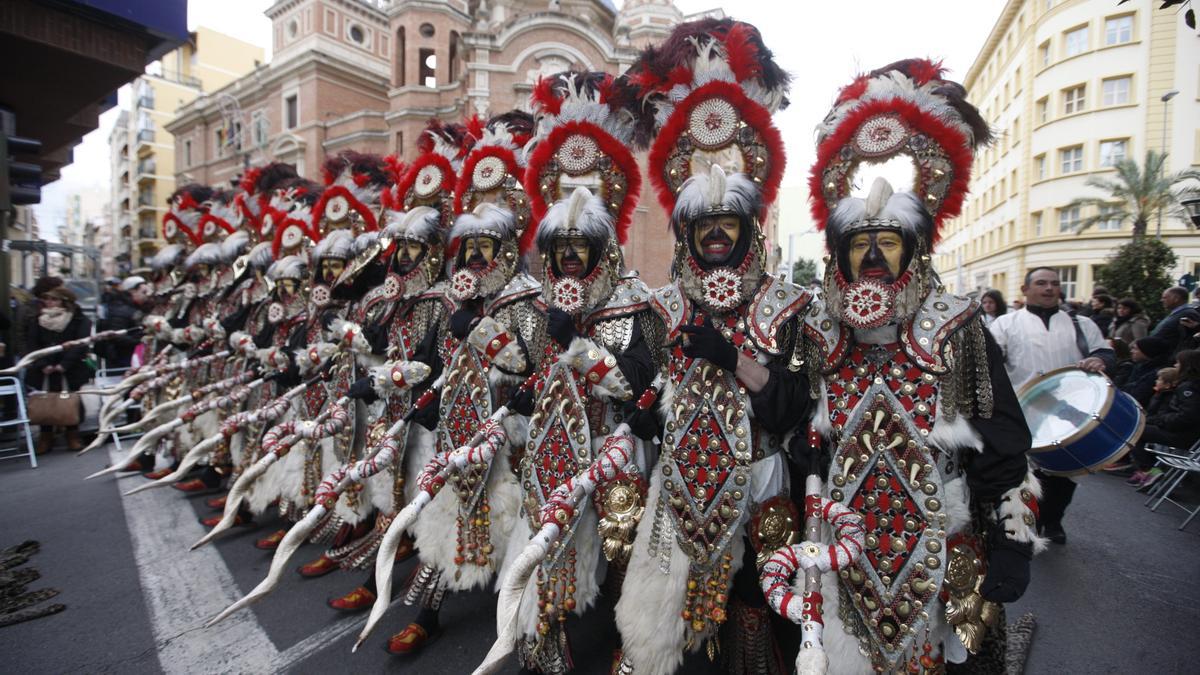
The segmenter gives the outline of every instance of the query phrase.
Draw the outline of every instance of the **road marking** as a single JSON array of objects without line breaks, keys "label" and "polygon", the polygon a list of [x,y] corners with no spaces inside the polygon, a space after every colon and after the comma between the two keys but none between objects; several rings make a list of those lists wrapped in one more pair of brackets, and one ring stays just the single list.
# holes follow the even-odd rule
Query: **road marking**
[{"label": "road marking", "polygon": [[[197,673],[282,672],[300,663],[365,624],[365,617],[345,617],[280,653],[259,623],[253,611],[240,611],[208,630],[202,625],[242,595],[222,556],[212,544],[190,552],[187,548],[206,532],[191,508],[168,489],[155,489],[121,497],[142,588],[150,616],[161,669],[168,675]],[[137,474],[117,479],[120,491],[144,479]],[[122,461],[125,454],[110,446],[109,453],[112,462]]]}]

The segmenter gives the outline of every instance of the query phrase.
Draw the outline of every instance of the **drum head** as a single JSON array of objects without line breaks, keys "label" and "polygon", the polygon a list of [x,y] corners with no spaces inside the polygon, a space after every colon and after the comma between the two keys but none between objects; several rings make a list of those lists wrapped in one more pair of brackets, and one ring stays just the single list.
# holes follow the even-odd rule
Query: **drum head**
[{"label": "drum head", "polygon": [[1073,436],[1089,427],[1095,415],[1103,416],[1110,405],[1113,395],[1111,386],[1104,376],[1090,373],[1074,368],[1053,371],[1027,383],[1018,395],[1019,401],[1032,435],[1032,447],[1037,448],[1067,442]]}]

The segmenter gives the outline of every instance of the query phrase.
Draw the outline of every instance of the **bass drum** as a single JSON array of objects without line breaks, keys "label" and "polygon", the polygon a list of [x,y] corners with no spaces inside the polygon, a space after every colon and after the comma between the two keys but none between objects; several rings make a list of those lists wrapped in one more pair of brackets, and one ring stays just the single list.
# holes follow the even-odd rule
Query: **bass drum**
[{"label": "bass drum", "polygon": [[1044,472],[1053,475],[1068,476],[1092,473],[1120,458],[1131,450],[1141,435],[1145,422],[1144,412],[1136,400],[1118,389],[1103,375],[1087,372],[1075,367],[1067,367],[1048,372],[1026,383],[1017,394],[1032,436],[1031,460]]}]

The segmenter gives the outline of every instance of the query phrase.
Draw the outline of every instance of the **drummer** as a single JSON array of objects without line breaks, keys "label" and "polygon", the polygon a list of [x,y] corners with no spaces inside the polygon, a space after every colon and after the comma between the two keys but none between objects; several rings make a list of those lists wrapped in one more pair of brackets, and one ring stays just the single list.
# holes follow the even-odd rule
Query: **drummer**
[{"label": "drummer", "polygon": [[[1115,355],[1094,322],[1068,314],[1062,306],[1061,281],[1057,270],[1049,267],[1036,267],[1026,273],[1021,290],[1024,296],[1024,308],[1000,316],[989,325],[989,330],[1004,353],[1006,368],[1013,385],[1018,390],[1031,379],[1058,368],[1076,366],[1086,371],[1098,373],[1113,372],[1115,368]],[[1055,544],[1066,544],[1066,536],[1061,522],[1077,486],[1070,477],[1048,475],[1038,472],[1043,488],[1040,504],[1040,532]]]}]

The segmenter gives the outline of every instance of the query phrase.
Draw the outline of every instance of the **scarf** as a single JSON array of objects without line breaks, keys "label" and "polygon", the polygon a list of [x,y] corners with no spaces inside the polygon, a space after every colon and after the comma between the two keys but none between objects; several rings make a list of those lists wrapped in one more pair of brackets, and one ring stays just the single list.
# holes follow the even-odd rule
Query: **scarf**
[{"label": "scarf", "polygon": [[52,332],[60,332],[64,331],[74,314],[63,307],[44,308],[38,316],[38,323],[42,328]]}]

